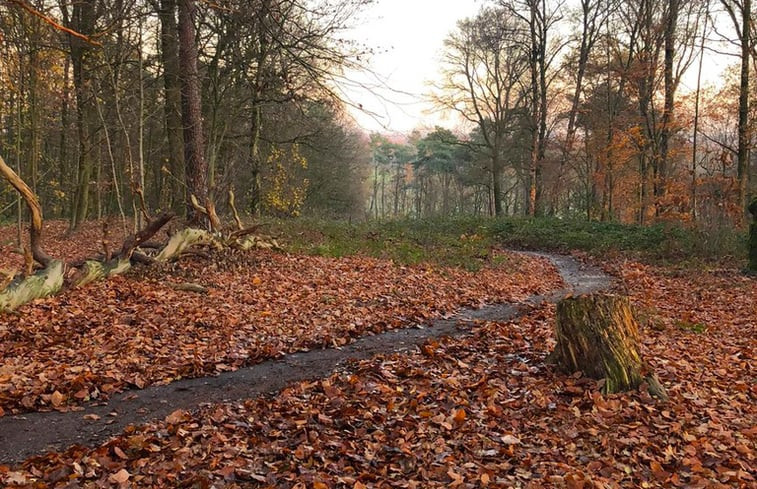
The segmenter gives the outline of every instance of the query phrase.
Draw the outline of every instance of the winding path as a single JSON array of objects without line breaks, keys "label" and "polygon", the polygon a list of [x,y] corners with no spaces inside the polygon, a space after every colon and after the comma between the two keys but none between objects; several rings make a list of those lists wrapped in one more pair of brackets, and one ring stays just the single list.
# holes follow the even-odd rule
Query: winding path
[{"label": "winding path", "polygon": [[532,296],[524,303],[494,305],[475,310],[466,309],[447,319],[438,319],[423,327],[395,330],[372,336],[363,337],[346,346],[291,354],[246,368],[212,377],[180,380],[166,385],[153,386],[137,391],[127,391],[114,396],[106,403],[87,405],[81,411],[37,413],[0,417],[0,464],[12,464],[51,450],[61,450],[75,444],[96,445],[121,432],[128,426],[162,418],[177,409],[193,409],[203,403],[240,400],[278,391],[291,382],[325,377],[349,360],[365,359],[379,353],[389,353],[408,350],[430,338],[465,333],[457,325],[462,322],[477,320],[508,320],[520,314],[523,306],[545,302],[555,302],[569,293],[584,294],[608,288],[612,279],[595,267],[585,265],[568,256],[539,253],[528,253],[550,259],[558,269],[568,287],[545,296]]}]

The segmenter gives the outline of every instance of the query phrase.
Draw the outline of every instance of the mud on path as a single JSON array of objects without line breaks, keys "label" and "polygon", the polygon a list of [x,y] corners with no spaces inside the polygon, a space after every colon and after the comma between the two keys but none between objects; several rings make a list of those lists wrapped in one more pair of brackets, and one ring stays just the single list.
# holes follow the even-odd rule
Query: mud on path
[{"label": "mud on path", "polygon": [[531,306],[545,301],[554,302],[568,294],[582,294],[609,288],[611,284],[611,278],[598,269],[581,263],[572,257],[539,253],[532,253],[551,260],[558,269],[568,287],[545,296],[532,296],[523,303],[494,305],[475,310],[463,310],[451,317],[408,328],[363,337],[345,346],[290,354],[246,368],[212,377],[187,379],[137,390],[127,391],[114,396],[106,403],[91,404],[78,411],[33,413],[0,417],[0,464],[14,464],[32,456],[54,450],[58,451],[74,445],[96,445],[123,431],[126,427],[161,418],[178,409],[193,409],[204,403],[232,401],[273,393],[293,382],[325,377],[336,369],[349,368],[350,361],[368,358],[376,354],[397,352],[410,349],[432,338],[466,334],[469,325],[478,320],[491,320],[504,321],[515,317]]}]

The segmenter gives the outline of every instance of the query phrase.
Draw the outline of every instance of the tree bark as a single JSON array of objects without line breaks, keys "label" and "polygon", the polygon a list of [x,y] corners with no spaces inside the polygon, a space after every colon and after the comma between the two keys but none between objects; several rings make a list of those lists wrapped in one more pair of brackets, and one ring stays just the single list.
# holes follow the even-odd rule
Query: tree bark
[{"label": "tree bark", "polygon": [[[95,126],[97,117],[92,90],[91,58],[93,46],[79,37],[69,35],[70,54],[73,70],[73,77],[77,110],[77,129],[79,140],[79,161],[77,175],[77,183],[70,224],[70,229],[76,229],[87,217],[89,210],[90,183],[94,166]],[[95,2],[90,0],[73,3],[71,17],[61,1],[66,26],[86,36],[90,36],[94,33],[96,20]]]},{"label": "tree bark", "polygon": [[751,0],[744,0],[742,8],[741,61],[738,136],[738,154],[737,173],[739,181],[739,202],[742,212],[746,206],[749,178],[749,152],[750,148],[749,107],[749,68],[752,26]]},{"label": "tree bark", "polygon": [[[194,0],[179,0],[179,51],[181,86],[182,117],[184,132],[184,147],[187,194],[189,198],[193,195],[201,202],[205,202],[208,197],[208,167],[204,155],[204,140],[200,83],[197,65],[198,56],[195,35],[194,19],[196,15],[196,4]],[[196,225],[203,221],[203,215],[197,212],[188,197],[186,205],[189,224]]]},{"label": "tree bark", "polygon": [[164,107],[165,127],[168,146],[168,168],[171,173],[172,178],[164,178],[164,188],[161,194],[161,201],[164,205],[173,206],[175,198],[183,203],[183,189],[178,183],[184,179],[184,165],[181,98],[181,85],[179,73],[178,30],[176,18],[176,0],[161,0],[158,9],[161,25],[160,41],[161,49],[161,57],[164,69],[164,90],[165,94]]},{"label": "tree bark", "polygon": [[26,203],[31,215],[30,236],[30,247],[33,258],[44,267],[48,266],[53,262],[52,258],[44,252],[41,246],[41,238],[43,219],[41,206],[36,195],[11,167],[7,165],[0,155],[0,177],[4,178],[21,196]]},{"label": "tree bark", "polygon": [[749,249],[748,253],[749,259],[747,271],[757,275],[757,197],[754,197],[749,207],[749,211],[752,215],[752,221],[750,226],[749,245]]},{"label": "tree bark", "polygon": [[660,154],[658,166],[658,180],[655,187],[655,194],[657,207],[656,211],[658,215],[665,210],[665,203],[660,201],[667,195],[667,181],[670,164],[670,142],[674,132],[673,128],[676,85],[673,74],[676,49],[676,29],[680,7],[680,0],[669,0],[665,24],[664,41],[664,107],[660,137]]},{"label": "tree bark", "polygon": [[557,304],[557,320],[555,329],[557,345],[550,359],[562,370],[569,373],[580,371],[588,377],[604,381],[603,391],[608,394],[637,389],[642,383],[647,382],[650,394],[661,399],[668,399],[665,390],[653,374],[649,374],[639,352],[639,329],[631,311],[630,302],[627,297],[603,294],[595,294],[566,298]]}]

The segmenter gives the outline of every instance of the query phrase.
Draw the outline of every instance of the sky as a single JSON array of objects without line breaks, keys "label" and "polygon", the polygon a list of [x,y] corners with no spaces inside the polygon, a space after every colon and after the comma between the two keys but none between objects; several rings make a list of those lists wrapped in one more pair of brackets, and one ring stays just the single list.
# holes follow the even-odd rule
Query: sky
[{"label": "sky", "polygon": [[[364,12],[360,19],[355,19],[355,26],[347,36],[376,50],[369,63],[371,73],[354,72],[346,74],[350,82],[341,85],[346,97],[353,106],[348,109],[358,125],[368,132],[407,133],[416,128],[431,128],[436,124],[452,128],[457,125],[457,121],[448,119],[434,110],[424,97],[429,91],[429,83],[438,77],[444,39],[455,29],[458,20],[476,15],[484,2],[480,0],[379,0]],[[705,57],[704,83],[718,83],[724,68],[735,60],[711,54]],[[683,78],[679,95],[696,88],[696,63]]]},{"label": "sky", "polygon": [[458,20],[475,15],[481,7],[481,0],[380,0],[365,12],[350,35],[354,39],[378,51],[371,58],[369,66],[375,75],[360,73],[349,73],[349,77],[354,83],[370,86],[371,91],[356,86],[344,88],[352,103],[362,105],[367,113],[354,109],[350,111],[358,124],[368,131],[395,132],[408,132],[416,127],[444,121],[426,112],[433,108],[423,101],[423,95],[428,92],[427,82],[437,77],[444,38],[454,30]]}]

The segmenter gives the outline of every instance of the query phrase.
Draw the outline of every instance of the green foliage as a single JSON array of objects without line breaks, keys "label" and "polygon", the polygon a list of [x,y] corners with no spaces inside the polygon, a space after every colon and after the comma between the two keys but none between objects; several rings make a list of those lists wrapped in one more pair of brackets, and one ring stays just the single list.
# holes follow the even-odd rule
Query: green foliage
[{"label": "green foliage", "polygon": [[353,224],[347,222],[305,219],[279,221],[273,225],[274,232],[284,234],[287,247],[293,251],[335,257],[360,254],[392,260],[403,264],[434,263],[446,266],[459,267],[469,270],[478,270],[485,264],[496,266],[504,265],[502,257],[492,255],[491,250],[496,244],[493,237],[482,231],[486,229],[484,219],[461,219],[372,221]]},{"label": "green foliage", "polygon": [[490,266],[503,265],[501,256],[492,253],[492,249],[499,247],[561,251],[578,250],[605,257],[614,254],[630,255],[643,260],[685,264],[745,256],[743,233],[729,229],[694,229],[671,225],[638,226],[574,220],[509,218],[499,219],[460,217],[444,219],[370,221],[353,224],[347,222],[306,219],[281,221],[274,224],[274,232],[283,234],[289,248],[293,251],[336,257],[358,254],[391,259],[399,263],[416,263],[429,262],[475,270],[486,264]]},{"label": "green foliage", "polygon": [[657,224],[650,226],[629,225],[606,222],[592,222],[580,220],[564,220],[552,218],[531,219],[519,218],[508,218],[495,221],[492,226],[492,232],[497,236],[498,241],[508,246],[536,249],[548,249],[562,251],[577,250],[600,254],[611,252],[621,252],[634,254],[645,259],[679,262],[690,260],[730,258],[744,256],[744,235],[738,231],[728,227],[689,228],[676,224]]},{"label": "green foliage", "polygon": [[707,325],[703,323],[697,322],[692,322],[685,320],[681,320],[676,323],[676,326],[682,329],[693,333],[700,334],[707,332]]}]

